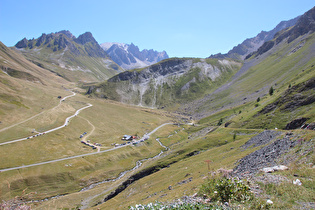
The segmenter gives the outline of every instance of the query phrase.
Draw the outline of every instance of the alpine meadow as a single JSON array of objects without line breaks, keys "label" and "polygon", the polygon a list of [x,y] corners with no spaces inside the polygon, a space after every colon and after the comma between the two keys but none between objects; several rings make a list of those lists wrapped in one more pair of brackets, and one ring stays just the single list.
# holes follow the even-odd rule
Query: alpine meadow
[{"label": "alpine meadow", "polygon": [[206,58],[169,57],[166,51],[139,49],[137,45],[114,42],[98,43],[90,31],[76,37],[68,30],[43,34],[37,38],[17,40],[16,45],[9,48],[0,41],[0,209],[315,209],[315,7],[293,19],[283,21],[270,31],[263,31],[256,36],[245,40],[226,53],[210,55]]}]

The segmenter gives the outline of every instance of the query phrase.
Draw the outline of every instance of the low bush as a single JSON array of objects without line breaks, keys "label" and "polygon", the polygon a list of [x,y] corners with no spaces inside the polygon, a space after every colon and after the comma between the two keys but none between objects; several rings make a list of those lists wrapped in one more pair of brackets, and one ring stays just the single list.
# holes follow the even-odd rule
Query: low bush
[{"label": "low bush", "polygon": [[253,196],[248,183],[247,181],[238,179],[238,178],[217,177],[213,177],[209,179],[208,178],[207,182],[202,185],[200,189],[198,194],[201,196],[207,197],[211,199],[211,201],[219,201],[224,202],[237,201],[241,201],[252,200]]}]

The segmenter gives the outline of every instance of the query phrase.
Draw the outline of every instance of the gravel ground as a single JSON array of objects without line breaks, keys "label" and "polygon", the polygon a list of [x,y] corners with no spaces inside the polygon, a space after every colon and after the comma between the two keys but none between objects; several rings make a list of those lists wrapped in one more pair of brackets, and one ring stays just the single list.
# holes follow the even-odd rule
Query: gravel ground
[{"label": "gravel ground", "polygon": [[273,140],[280,135],[281,135],[282,132],[270,130],[266,130],[261,133],[253,137],[244,144],[241,148],[246,149],[250,147],[250,146],[257,147],[267,144]]},{"label": "gravel ground", "polygon": [[[233,169],[233,173],[241,178],[253,175],[257,173],[261,169],[265,167],[269,167],[279,165],[278,160],[283,154],[287,153],[289,149],[297,145],[298,141],[292,141],[287,134],[284,138],[276,140],[272,143],[246,156],[238,161],[239,164]],[[247,147],[256,143],[269,142],[276,137],[280,133],[273,133],[264,131],[256,136],[256,138],[253,138],[246,143],[243,147],[249,148]],[[264,135],[268,133],[270,135]],[[264,136],[264,138],[260,138]]]}]

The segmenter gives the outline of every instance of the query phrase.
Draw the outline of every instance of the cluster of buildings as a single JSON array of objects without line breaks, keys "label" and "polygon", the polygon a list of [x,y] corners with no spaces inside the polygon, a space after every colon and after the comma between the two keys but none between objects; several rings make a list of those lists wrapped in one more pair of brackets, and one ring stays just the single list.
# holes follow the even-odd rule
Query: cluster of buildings
[{"label": "cluster of buildings", "polygon": [[136,136],[126,135],[125,134],[121,140],[131,141],[139,138]]},{"label": "cluster of buildings", "polygon": [[[125,142],[118,144],[119,143],[113,144],[111,144],[115,146],[116,147],[118,147],[126,145],[135,145],[141,142],[143,142],[148,139],[148,136],[146,135],[142,138],[140,140],[138,136],[127,135],[124,135],[121,140],[125,141]],[[81,140],[81,144],[82,143],[93,148],[94,149],[100,149],[98,148],[103,145],[96,143],[91,143],[88,139],[87,141]],[[85,132],[80,135],[80,138],[82,138],[88,133],[86,132]]]},{"label": "cluster of buildings", "polygon": [[124,135],[121,140],[126,141],[126,142],[119,144],[115,144],[115,147],[124,146],[122,145],[131,144],[135,145],[138,144],[140,142],[145,142],[143,141],[148,139],[147,137],[143,139],[139,139],[139,137],[138,136]]}]

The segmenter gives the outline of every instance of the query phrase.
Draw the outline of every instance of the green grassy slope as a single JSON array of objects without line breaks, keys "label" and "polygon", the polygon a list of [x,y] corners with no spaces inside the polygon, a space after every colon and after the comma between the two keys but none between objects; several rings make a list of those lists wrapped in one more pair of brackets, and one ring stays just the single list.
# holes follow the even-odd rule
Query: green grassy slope
[{"label": "green grassy slope", "polygon": [[[211,179],[211,173],[221,168],[226,169],[234,168],[238,160],[254,151],[255,148],[244,150],[239,147],[262,130],[255,130],[220,128],[199,138],[187,139],[187,135],[192,132],[194,128],[188,128],[172,137],[163,136],[163,134],[157,135],[162,141],[166,142],[172,139],[177,143],[169,145],[171,149],[167,156],[156,161],[145,164],[143,168],[156,168],[158,171],[135,182],[130,185],[122,192],[115,197],[90,209],[125,209],[129,206],[134,206],[137,204],[147,204],[153,202],[171,202],[181,198],[186,195],[191,196],[199,191],[201,184],[205,183],[207,179]],[[291,208],[295,205],[292,201],[297,201],[312,202],[314,190],[308,185],[313,182],[309,182],[306,186],[294,191],[287,191],[291,186],[285,183],[280,185],[281,191],[281,196],[275,191],[267,191],[268,186],[278,186],[273,184],[267,185],[261,185],[262,193],[257,199],[262,199],[264,204],[267,197],[271,197],[277,207],[282,208]],[[314,177],[312,170],[306,163],[314,164],[314,156],[312,152],[301,157],[307,157],[307,161],[302,163],[298,166],[294,163],[289,166],[289,171],[283,173],[279,173],[275,176],[283,176],[288,178],[292,182],[296,177],[293,176],[294,173],[302,174],[297,170],[304,168],[306,177],[302,181],[307,183],[307,179]],[[305,131],[299,134],[308,142],[314,144],[310,140],[314,138],[314,131]],[[66,200],[61,199],[57,199],[46,203],[46,205],[50,205],[55,207],[62,206],[61,202]],[[239,203],[235,204],[229,203],[235,207],[239,205],[244,208],[248,208],[255,205],[255,201],[247,203]],[[102,198],[109,194],[113,189],[112,187],[109,191],[107,190],[93,202],[95,203],[100,202]],[[211,160],[210,166],[210,170],[208,169],[207,160]],[[237,134],[236,139],[233,141],[233,133]],[[300,151],[296,147],[294,151]],[[100,186],[105,188],[109,186]],[[295,159],[293,162],[299,160]]]},{"label": "green grassy slope", "polygon": [[[101,151],[114,147],[113,143],[122,143],[121,138],[124,134],[138,135],[141,136],[164,122],[169,122],[170,118],[164,115],[140,108],[121,105],[98,100],[91,100],[78,95],[64,102],[63,106],[57,109],[53,109],[16,127],[14,127],[2,132],[2,142],[12,139],[18,138],[22,135],[33,135],[31,132],[33,127],[38,131],[43,131],[62,124],[65,118],[87,103],[93,104],[93,107],[86,109],[75,118],[70,121],[70,125],[52,133],[47,134],[29,140],[0,146],[2,160],[1,168],[5,168],[24,165],[94,152],[91,148],[82,144],[79,137],[84,132],[89,132],[88,140],[94,143],[98,143],[102,144]],[[160,152],[160,148],[157,142],[150,140],[138,146],[130,146],[117,150],[106,153],[39,166],[6,172],[1,173],[1,199],[10,199],[17,195],[21,195],[23,190],[27,189],[25,193],[37,193],[32,195],[32,199],[41,199],[60,194],[73,193],[92,183],[115,177],[121,172],[134,167],[136,161],[156,155]],[[9,188],[6,183],[11,183]]]},{"label": "green grassy slope", "polygon": [[76,56],[68,52],[59,51],[53,52],[48,49],[40,49],[40,54],[36,48],[31,50],[26,50],[20,51],[25,57],[37,65],[50,71],[53,72],[67,80],[74,82],[96,82],[103,81],[113,76],[121,71],[120,67],[108,58],[101,58],[85,56]]},{"label": "green grassy slope", "polygon": [[[1,86],[0,117],[5,120],[0,124],[0,143],[30,135],[33,129],[42,132],[62,124],[66,118],[89,103],[93,105],[71,120],[69,125],[57,131],[40,136],[33,139],[0,146],[1,161],[0,168],[8,168],[82,154],[90,154],[95,150],[81,143],[79,137],[83,132],[87,132],[86,140],[102,144],[101,151],[114,147],[113,143],[121,143],[121,135],[128,134],[142,136],[165,122],[176,122],[178,125],[168,125],[158,130],[146,141],[135,146],[128,146],[116,150],[28,168],[2,172],[0,178],[0,200],[24,202],[35,200],[41,201],[28,203],[33,209],[76,209],[80,208],[101,209],[125,209],[131,205],[161,201],[172,201],[186,195],[190,196],[198,192],[201,185],[211,179],[214,172],[220,177],[219,169],[232,169],[238,164],[240,159],[265,146],[241,148],[248,140],[266,129],[276,129],[281,132],[278,139],[286,138],[298,144],[276,158],[275,164],[285,164],[290,168],[286,171],[266,175],[259,172],[251,180],[251,189],[256,190],[255,199],[248,202],[228,203],[231,207],[248,209],[261,207],[270,198],[274,203],[272,207],[285,209],[300,208],[313,205],[315,197],[314,180],[315,149],[314,140],[315,134],[313,130],[282,130],[286,124],[299,117],[308,118],[307,123],[313,123],[315,118],[314,97],[315,35],[310,33],[301,36],[289,43],[284,40],[265,53],[255,55],[247,60],[244,64],[226,65],[215,59],[170,59],[148,68],[131,71],[116,76],[117,80],[108,81],[99,85],[91,85],[88,92],[99,97],[121,101],[123,96],[130,96],[129,103],[151,106],[166,106],[166,110],[175,110],[194,115],[196,124],[179,124],[188,119],[179,118],[161,110],[132,106],[79,94],[64,101],[58,107],[59,99],[55,96],[71,94],[61,86],[69,88],[75,86],[61,78],[27,61],[19,54],[13,52],[0,54],[2,68],[0,72]],[[147,75],[142,76],[148,89],[138,88],[145,83],[135,83],[144,71],[149,69],[162,70],[158,67],[175,62],[177,66],[189,61],[192,66],[180,78],[177,73],[163,83],[157,80],[147,80]],[[205,64],[210,64],[214,69],[221,70],[221,76],[213,80],[203,74]],[[125,174],[123,178],[110,182],[100,182],[118,177],[121,172],[132,169],[138,160],[142,160],[142,166]],[[301,179],[302,186],[292,185],[292,180]],[[79,191],[93,183],[98,185],[89,190]],[[104,200],[115,191],[122,191],[109,200]],[[59,78],[50,82],[42,73],[49,74],[47,78]],[[131,83],[125,78],[135,76]],[[151,159],[162,151],[162,156]],[[34,118],[28,119],[37,113],[41,113]],[[159,144],[157,137],[167,149]],[[269,94],[270,87],[275,91]]]},{"label": "green grassy slope", "polygon": [[69,88],[74,87],[73,84],[54,74],[46,70],[39,67],[25,59],[24,57],[8,48],[0,42],[1,51],[0,49],[0,116],[1,120],[0,129],[4,128],[23,120],[58,104],[57,96],[63,96],[72,94],[64,88]]},{"label": "green grassy slope", "polygon": [[[264,99],[257,104],[263,106],[272,102],[278,96],[291,86],[301,83],[315,76],[314,70],[315,58],[315,53],[314,48],[315,44],[315,34],[308,36],[301,37],[290,43],[282,42],[261,56],[252,58],[246,61],[243,67],[247,67],[248,69],[226,84],[221,87],[212,94],[201,100],[193,103],[198,108],[191,111],[195,116],[201,118],[219,111],[249,103],[255,104],[257,98]],[[272,97],[268,97],[269,90],[272,86],[275,91]]]}]

